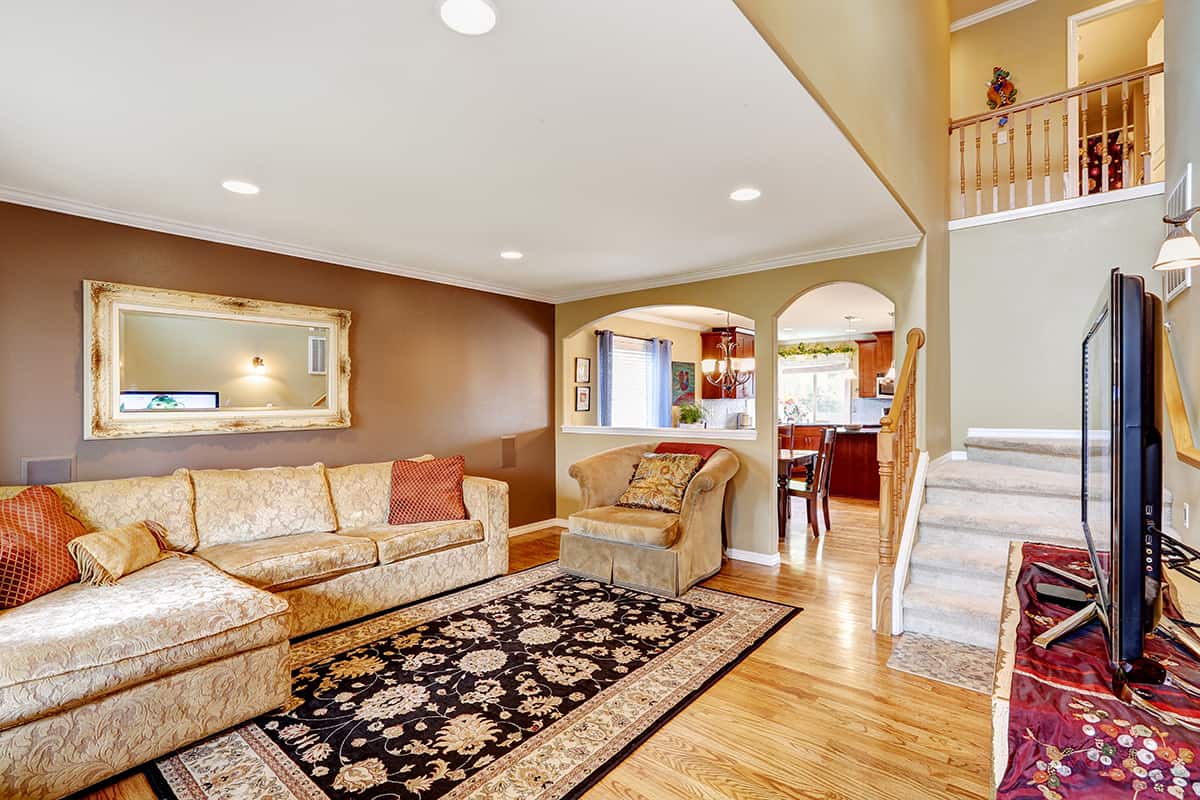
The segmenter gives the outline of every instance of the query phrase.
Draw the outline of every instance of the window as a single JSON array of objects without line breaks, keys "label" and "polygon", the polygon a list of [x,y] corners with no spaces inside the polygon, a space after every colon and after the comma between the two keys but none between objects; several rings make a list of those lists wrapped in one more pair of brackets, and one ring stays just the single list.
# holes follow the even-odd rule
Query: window
[{"label": "window", "polygon": [[781,422],[803,424],[844,423],[851,421],[851,380],[853,376],[849,356],[828,356],[816,358],[803,357],[781,360],[779,386],[779,418]]},{"label": "window", "polygon": [[613,339],[612,425],[616,427],[652,427],[651,388],[653,355],[650,341],[616,334]]}]

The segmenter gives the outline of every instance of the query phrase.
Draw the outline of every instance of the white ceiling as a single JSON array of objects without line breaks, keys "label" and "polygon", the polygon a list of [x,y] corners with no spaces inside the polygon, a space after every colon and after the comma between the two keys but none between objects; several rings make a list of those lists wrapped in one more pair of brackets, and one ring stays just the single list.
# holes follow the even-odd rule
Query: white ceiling
[{"label": "white ceiling", "polygon": [[624,311],[611,315],[694,329],[700,331],[707,331],[715,327],[735,326],[751,330],[755,329],[754,321],[748,317],[709,307],[685,305],[662,305],[644,307]]},{"label": "white ceiling", "polygon": [[837,338],[845,338],[847,329],[846,314],[861,318],[853,323],[859,334],[880,331],[894,331],[894,318],[888,314],[894,310],[894,305],[887,297],[875,290],[862,284],[846,282],[837,282],[820,287],[801,296],[778,319],[778,336],[780,340],[792,341]]},{"label": "white ceiling", "polygon": [[[0,142],[0,198],[130,224],[545,300],[555,301],[911,245],[919,231],[820,108],[728,0],[607,0],[597,3],[497,0],[500,24],[486,37],[460,36],[441,25],[433,0],[249,2],[184,3],[116,0],[108,3],[26,2],[0,29]],[[230,195],[219,184],[232,176],[261,184],[259,196]],[[761,199],[742,205],[727,198],[731,189],[750,184],[763,189]],[[500,261],[504,248],[525,251],[523,262]]]}]

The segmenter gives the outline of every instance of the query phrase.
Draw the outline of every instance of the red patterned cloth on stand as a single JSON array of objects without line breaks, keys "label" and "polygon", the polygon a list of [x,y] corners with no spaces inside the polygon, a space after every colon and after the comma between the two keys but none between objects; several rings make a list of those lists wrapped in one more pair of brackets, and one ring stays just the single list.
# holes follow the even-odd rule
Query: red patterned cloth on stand
[{"label": "red patterned cloth on stand", "polygon": [[[1062,800],[1116,798],[1139,800],[1200,798],[1200,734],[1168,723],[1122,702],[1113,694],[1103,632],[1096,622],[1042,650],[1032,640],[1075,610],[1039,599],[1034,588],[1039,582],[1070,586],[1068,581],[1032,565],[1039,561],[1090,578],[1092,574],[1086,550],[1025,543],[1016,587],[1021,617],[1018,621],[1010,699],[1008,735],[1009,762],[996,794],[997,800]],[[1200,662],[1158,635],[1147,638],[1146,653],[1186,680],[1200,684]],[[1175,688],[1153,686],[1151,703],[1200,725],[1200,702]],[[1163,606],[1174,615],[1168,597]]]}]

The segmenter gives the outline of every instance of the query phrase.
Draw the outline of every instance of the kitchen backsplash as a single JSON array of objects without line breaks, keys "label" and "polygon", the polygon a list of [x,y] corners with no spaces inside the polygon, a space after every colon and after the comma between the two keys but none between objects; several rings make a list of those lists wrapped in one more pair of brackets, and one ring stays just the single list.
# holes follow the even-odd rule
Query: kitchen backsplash
[{"label": "kitchen backsplash", "polygon": [[856,423],[868,425],[877,425],[892,403],[892,398],[867,398],[853,397],[851,407],[851,423]]},{"label": "kitchen backsplash", "polygon": [[754,399],[701,399],[700,404],[705,414],[705,419],[708,428],[733,429],[738,428],[738,413],[754,413]]}]

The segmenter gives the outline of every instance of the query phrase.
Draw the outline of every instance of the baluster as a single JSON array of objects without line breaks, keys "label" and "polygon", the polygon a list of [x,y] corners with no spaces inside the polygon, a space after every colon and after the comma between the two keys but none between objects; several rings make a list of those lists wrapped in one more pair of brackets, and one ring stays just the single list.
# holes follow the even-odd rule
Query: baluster
[{"label": "baluster", "polygon": [[982,213],[982,189],[981,166],[981,125],[980,121],[976,121],[975,128],[975,179],[976,201],[975,212],[977,215]]},{"label": "baluster", "polygon": [[966,184],[965,161],[965,133],[963,128],[959,127],[958,131],[959,135],[959,140],[960,162],[959,166],[960,172],[960,217],[966,217]]},{"label": "baluster", "polygon": [[994,129],[991,134],[992,156],[992,212],[998,211],[998,151],[997,142],[998,132]]},{"label": "baluster", "polygon": [[1121,88],[1122,106],[1122,118],[1121,131],[1118,140],[1121,144],[1120,150],[1121,154],[1121,179],[1122,187],[1131,186],[1129,172],[1130,164],[1129,153],[1131,144],[1129,135],[1128,122],[1129,87],[1127,80],[1122,82]]},{"label": "baluster", "polygon": [[1044,147],[1043,184],[1044,202],[1051,202],[1051,180],[1050,176],[1051,164],[1050,141],[1050,108],[1048,104],[1043,110],[1043,141]]},{"label": "baluster", "polygon": [[1111,160],[1108,145],[1108,131],[1107,127],[1108,107],[1108,87],[1104,85],[1101,89],[1101,140],[1100,145],[1102,154],[1101,161],[1101,192],[1107,192],[1109,188],[1109,164]]},{"label": "baluster", "polygon": [[1077,157],[1080,162],[1080,190],[1081,196],[1088,196],[1090,187],[1089,149],[1087,133],[1088,99],[1088,95],[1085,91],[1081,96],[1080,124],[1081,128],[1080,144]]},{"label": "baluster", "polygon": [[1015,124],[1008,130],[1008,157],[1009,163],[1008,186],[1008,208],[1015,208],[1015,157],[1016,131]]},{"label": "baluster", "polygon": [[1070,98],[1064,98],[1063,102],[1064,112],[1062,116],[1063,146],[1062,172],[1063,182],[1063,199],[1075,196],[1071,190],[1069,153],[1070,151],[1069,144],[1069,108]]},{"label": "baluster", "polygon": [[1150,96],[1149,77],[1143,77],[1142,82],[1142,88],[1144,100],[1144,150],[1142,156],[1143,165],[1140,183],[1145,184],[1150,182],[1152,175],[1150,131]]},{"label": "baluster", "polygon": [[1033,184],[1032,161],[1032,109],[1027,109],[1025,129],[1026,133],[1026,205],[1029,206],[1033,205]]}]

